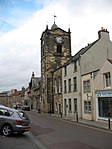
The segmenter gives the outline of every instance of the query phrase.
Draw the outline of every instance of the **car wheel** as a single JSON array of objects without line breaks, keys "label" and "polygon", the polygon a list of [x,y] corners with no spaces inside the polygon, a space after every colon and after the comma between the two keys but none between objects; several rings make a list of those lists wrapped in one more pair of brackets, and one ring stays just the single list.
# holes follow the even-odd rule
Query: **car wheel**
[{"label": "car wheel", "polygon": [[6,124],[4,125],[3,125],[2,129],[2,133],[4,136],[8,136],[12,134],[12,128],[10,124]]}]

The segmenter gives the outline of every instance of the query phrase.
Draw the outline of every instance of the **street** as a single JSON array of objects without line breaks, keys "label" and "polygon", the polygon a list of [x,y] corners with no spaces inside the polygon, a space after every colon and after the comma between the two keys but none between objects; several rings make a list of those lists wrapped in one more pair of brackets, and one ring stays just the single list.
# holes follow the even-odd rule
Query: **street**
[{"label": "street", "polygon": [[107,131],[102,129],[94,128],[77,123],[72,122],[61,119],[55,118],[49,115],[41,114],[38,113],[34,111],[28,111],[27,113],[30,118],[31,122],[31,128],[30,132],[27,132],[22,135],[14,134],[13,135],[9,137],[5,137],[1,135],[0,136],[0,149],[27,149],[75,149],[112,149],[112,132]]},{"label": "street", "polygon": [[13,136],[8,137],[2,136],[0,133],[0,149],[13,149],[11,148],[18,149],[27,149],[25,148],[30,149],[46,149],[38,139],[34,139],[36,138],[29,132],[27,132],[21,135],[15,134],[11,135]]},{"label": "street", "polygon": [[37,144],[33,141],[32,140],[29,134],[29,132],[27,133],[22,134],[24,135],[13,134],[13,135],[9,137],[5,137],[1,135],[0,136],[0,149],[27,149],[25,148],[30,149],[40,149]]},{"label": "street", "polygon": [[27,113],[29,116],[31,120],[31,124],[32,128],[31,129],[31,133],[44,144],[47,148],[52,149],[93,149],[112,149],[112,132],[108,132],[100,129],[94,128],[92,128],[88,126],[86,126],[71,122],[67,122],[63,120],[54,118],[52,117],[41,114],[36,113],[38,112],[31,111]]}]

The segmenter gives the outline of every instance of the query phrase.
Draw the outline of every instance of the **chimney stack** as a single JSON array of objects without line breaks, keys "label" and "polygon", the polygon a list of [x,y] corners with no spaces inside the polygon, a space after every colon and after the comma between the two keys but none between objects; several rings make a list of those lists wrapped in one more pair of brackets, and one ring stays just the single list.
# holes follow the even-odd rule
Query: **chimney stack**
[{"label": "chimney stack", "polygon": [[104,38],[109,40],[110,39],[109,36],[109,30],[108,32],[106,28],[105,30],[102,26],[100,31],[98,31],[98,35],[99,39]]}]

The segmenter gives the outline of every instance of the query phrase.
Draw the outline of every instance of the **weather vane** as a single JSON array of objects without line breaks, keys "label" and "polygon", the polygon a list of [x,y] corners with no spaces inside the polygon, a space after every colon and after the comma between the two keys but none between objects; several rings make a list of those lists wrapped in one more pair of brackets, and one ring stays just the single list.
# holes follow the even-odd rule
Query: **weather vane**
[{"label": "weather vane", "polygon": [[54,22],[55,24],[55,19],[57,16],[56,17],[55,12],[53,16],[54,16]]}]

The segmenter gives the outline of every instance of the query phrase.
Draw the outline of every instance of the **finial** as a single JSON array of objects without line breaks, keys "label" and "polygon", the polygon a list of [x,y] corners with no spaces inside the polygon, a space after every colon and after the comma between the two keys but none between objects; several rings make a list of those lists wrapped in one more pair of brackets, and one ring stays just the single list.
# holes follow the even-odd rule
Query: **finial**
[{"label": "finial", "polygon": [[70,23],[68,26],[68,32],[70,32]]},{"label": "finial", "polygon": [[47,20],[46,29],[47,31],[48,28],[48,22]]},{"label": "finial", "polygon": [[32,73],[32,77],[36,76],[35,75],[33,71]]}]

